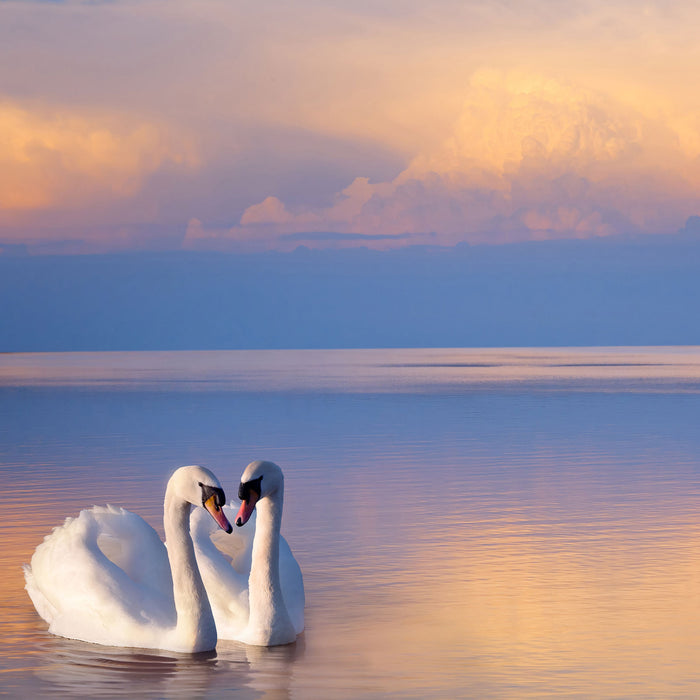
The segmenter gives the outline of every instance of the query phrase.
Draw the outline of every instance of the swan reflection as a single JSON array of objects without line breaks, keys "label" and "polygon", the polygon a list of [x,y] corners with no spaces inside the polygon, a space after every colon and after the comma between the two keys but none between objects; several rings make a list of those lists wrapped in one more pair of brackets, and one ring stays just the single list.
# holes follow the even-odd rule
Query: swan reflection
[{"label": "swan reflection", "polygon": [[216,651],[193,654],[180,654],[157,650],[141,650],[104,646],[50,636],[37,646],[38,662],[33,674],[38,682],[37,692],[58,697],[111,697],[127,693],[131,697],[155,698],[159,697],[186,698],[207,696],[211,692],[230,692],[235,689],[236,699],[258,698],[262,695],[282,699],[290,698],[294,664],[300,660],[304,653],[303,635],[294,643],[272,648],[248,646],[238,642],[222,641]]}]

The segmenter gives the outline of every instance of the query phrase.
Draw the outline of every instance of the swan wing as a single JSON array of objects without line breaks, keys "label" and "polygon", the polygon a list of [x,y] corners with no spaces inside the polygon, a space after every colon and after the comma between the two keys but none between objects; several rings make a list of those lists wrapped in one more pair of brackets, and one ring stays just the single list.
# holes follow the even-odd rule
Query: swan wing
[{"label": "swan wing", "polygon": [[300,634],[304,628],[304,617],[305,597],[303,579],[301,569],[291,550],[285,538],[280,535],[280,582],[285,605],[296,634]]},{"label": "swan wing", "polygon": [[[198,565],[207,593],[215,620],[219,639],[236,639],[245,628],[249,616],[248,579],[252,548],[252,533],[244,532],[245,528],[235,528],[231,534],[224,533],[223,538],[212,524],[212,519],[197,510],[191,514],[191,530]],[[236,512],[231,506],[224,506],[222,511],[231,522]]]},{"label": "swan wing", "polygon": [[163,629],[174,625],[176,619],[172,591],[172,579],[166,551],[156,532],[140,517],[124,509],[107,506],[84,510],[75,518],[68,518],[63,525],[54,529],[36,549],[29,566],[25,567],[26,588],[38,612],[49,624],[49,631],[62,636],[110,645],[127,646],[158,646],[157,637]]}]

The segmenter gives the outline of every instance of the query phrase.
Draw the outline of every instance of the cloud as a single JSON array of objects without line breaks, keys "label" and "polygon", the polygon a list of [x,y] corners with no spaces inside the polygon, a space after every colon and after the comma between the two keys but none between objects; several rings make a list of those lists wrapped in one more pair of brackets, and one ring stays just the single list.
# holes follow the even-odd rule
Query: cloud
[{"label": "cloud", "polygon": [[586,0],[563,3],[552,0],[480,0],[317,2],[230,3],[225,0],[113,2],[70,1],[58,3],[0,1],[0,240],[32,240],[70,235],[90,241],[128,231],[138,246],[145,224],[170,228],[168,240],[178,240],[193,219],[184,245],[283,247],[307,233],[313,245],[396,245],[412,241],[500,241],[536,237],[605,235],[619,231],[673,231],[698,210],[700,139],[700,92],[694,89],[698,65],[696,33],[700,7],[687,3]]},{"label": "cloud", "polygon": [[316,232],[378,236],[375,247],[388,247],[409,235],[414,241],[429,236],[445,245],[460,241],[497,242],[537,238],[599,236],[627,232],[669,232],[678,230],[689,215],[700,210],[700,161],[686,132],[682,138],[671,122],[650,116],[643,109],[616,99],[611,95],[523,71],[482,70],[475,72],[465,89],[462,112],[451,130],[438,146],[416,156],[394,180],[374,183],[361,176],[337,194],[330,206],[287,206],[273,194],[246,209],[232,235],[269,240],[292,234],[297,241],[307,232],[311,243],[319,246],[319,240],[343,241],[348,245],[367,243],[368,238],[318,238]]},{"label": "cloud", "polygon": [[167,162],[194,168],[197,162],[194,149],[172,137],[163,126],[130,118],[103,117],[80,113],[73,110],[37,110],[6,102],[0,104],[0,216],[5,219],[24,213],[89,207],[101,202],[129,198],[138,192],[144,181]]},{"label": "cloud", "polygon": [[272,224],[285,224],[290,222],[293,218],[286,209],[284,204],[277,197],[271,196],[259,204],[248,207],[241,218],[241,225]]}]

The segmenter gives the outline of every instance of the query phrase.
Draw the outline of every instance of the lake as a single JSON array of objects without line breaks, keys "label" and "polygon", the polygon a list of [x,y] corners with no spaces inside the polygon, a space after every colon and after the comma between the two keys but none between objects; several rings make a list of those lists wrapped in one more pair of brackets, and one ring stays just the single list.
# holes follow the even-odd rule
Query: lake
[{"label": "lake", "polygon": [[[695,698],[700,692],[700,348],[478,349],[0,354],[0,471],[1,477],[0,692],[8,696],[131,697],[351,698]],[[164,485],[175,467],[196,462],[215,472],[233,501],[244,466],[255,459],[272,459],[284,469],[286,485],[283,531],[303,570],[306,592],[306,632],[292,645],[264,650],[221,640],[214,655],[195,656],[93,645],[51,636],[26,595],[21,567],[51,528],[91,504],[119,504],[145,517],[161,534]]]}]

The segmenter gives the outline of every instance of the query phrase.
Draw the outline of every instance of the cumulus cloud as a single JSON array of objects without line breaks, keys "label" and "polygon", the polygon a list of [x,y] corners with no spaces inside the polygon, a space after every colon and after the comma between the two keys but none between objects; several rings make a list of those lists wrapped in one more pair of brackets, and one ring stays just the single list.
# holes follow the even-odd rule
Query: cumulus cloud
[{"label": "cumulus cloud", "polygon": [[127,198],[137,193],[144,181],[166,163],[173,163],[194,167],[197,162],[195,149],[183,139],[176,139],[162,126],[140,120],[84,114],[74,110],[40,110],[5,102],[0,104],[0,214],[4,220],[22,213],[88,207],[96,203]]},{"label": "cumulus cloud", "polygon": [[[649,116],[642,108],[617,100],[612,96],[535,74],[482,70],[475,73],[466,88],[461,116],[439,146],[419,155],[392,181],[373,183],[361,176],[337,194],[331,206],[289,208],[273,195],[249,207],[228,236],[263,239],[321,231],[383,237],[372,244],[385,247],[392,245],[391,236],[424,240],[427,236],[446,245],[460,241],[487,242],[571,236],[585,237],[627,232],[668,232],[678,230],[689,215],[700,209],[700,159],[688,144],[693,141],[670,126],[674,122]],[[357,245],[357,237],[344,239],[346,245]],[[308,236],[312,245],[320,245],[318,236]]]},{"label": "cumulus cloud", "polygon": [[292,217],[283,204],[277,197],[271,196],[259,204],[248,207],[241,218],[241,225],[270,224],[284,224],[291,221]]},{"label": "cumulus cloud", "polygon": [[645,2],[641,9],[631,0],[586,0],[570,3],[542,0],[404,2],[272,3],[186,2],[76,2],[0,4],[0,241],[71,235],[96,241],[95,231],[131,230],[140,241],[134,224],[161,227],[179,244],[190,220],[185,246],[283,247],[307,234],[312,245],[397,245],[402,241],[501,241],[535,237],[605,235],[619,231],[676,231],[687,217],[699,213],[700,93],[693,89],[698,63],[696,32],[700,11],[693,3]]}]

